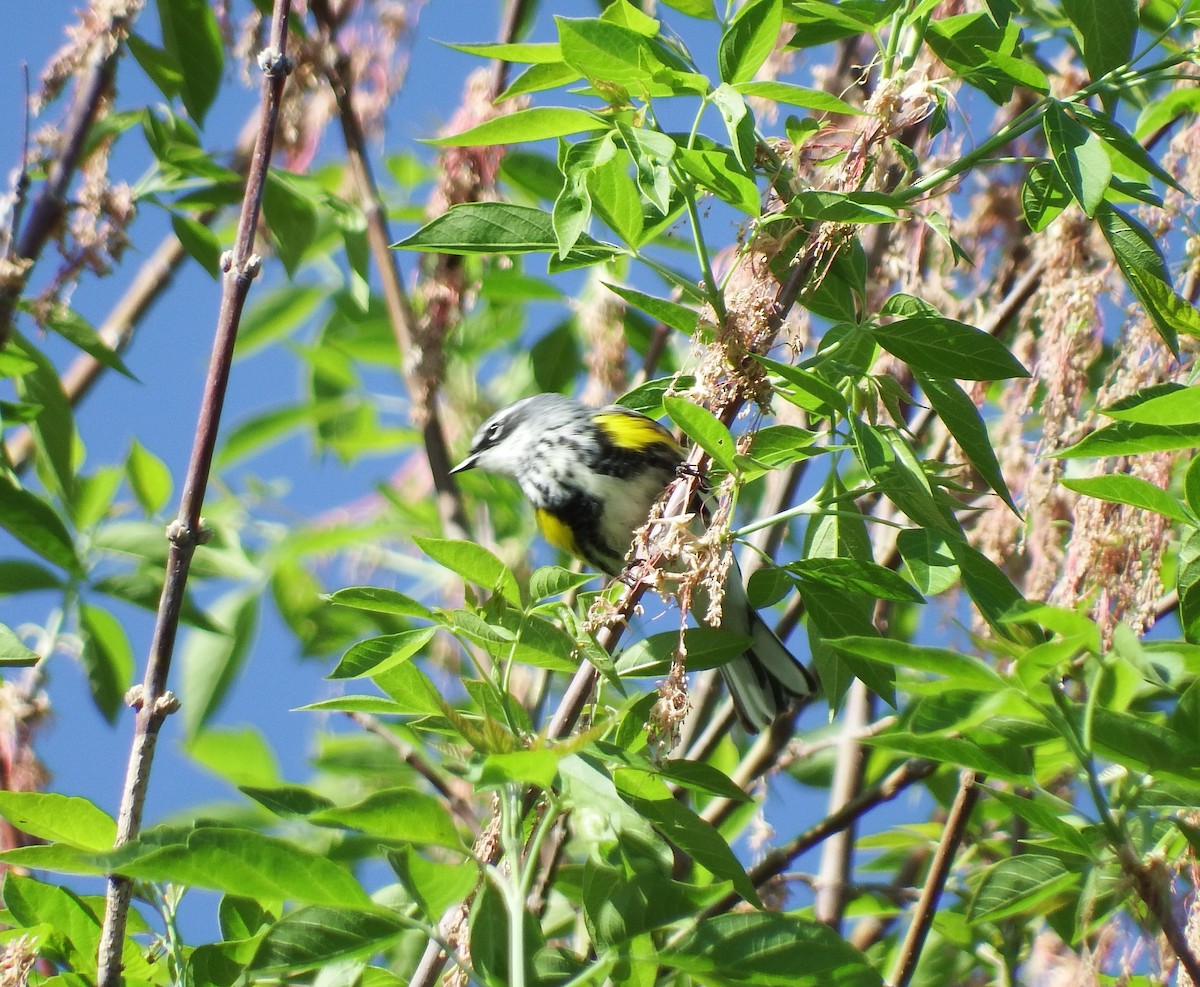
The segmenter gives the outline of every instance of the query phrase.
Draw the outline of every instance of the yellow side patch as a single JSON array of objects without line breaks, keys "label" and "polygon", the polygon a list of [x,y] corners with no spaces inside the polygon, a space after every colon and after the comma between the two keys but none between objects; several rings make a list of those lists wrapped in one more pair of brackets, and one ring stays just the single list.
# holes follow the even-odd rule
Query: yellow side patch
[{"label": "yellow side patch", "polygon": [[567,524],[548,511],[540,508],[535,510],[535,517],[538,527],[546,541],[555,547],[576,556],[580,555],[572,530]]},{"label": "yellow side patch", "polygon": [[679,449],[678,445],[669,431],[659,423],[645,416],[635,412],[608,411],[595,414],[594,421],[608,436],[616,447],[637,451],[656,445],[664,445],[673,449]]}]

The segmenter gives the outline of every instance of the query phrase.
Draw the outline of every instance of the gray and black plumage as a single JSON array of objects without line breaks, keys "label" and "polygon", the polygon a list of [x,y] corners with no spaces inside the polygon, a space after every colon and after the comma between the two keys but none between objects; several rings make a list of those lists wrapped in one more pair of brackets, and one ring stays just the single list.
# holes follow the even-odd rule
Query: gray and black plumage
[{"label": "gray and black plumage", "polygon": [[[559,394],[540,394],[519,401],[499,411],[478,428],[469,454],[452,472],[478,468],[514,478],[534,508],[538,526],[546,540],[609,575],[621,574],[635,531],[646,522],[650,508],[683,463],[685,452],[663,426],[642,414],[614,405],[596,409]],[[754,639],[750,649],[719,668],[744,726],[751,731],[765,729],[799,700],[817,691],[815,678],[792,655],[748,603],[740,571],[734,566],[724,591],[722,627]]]}]

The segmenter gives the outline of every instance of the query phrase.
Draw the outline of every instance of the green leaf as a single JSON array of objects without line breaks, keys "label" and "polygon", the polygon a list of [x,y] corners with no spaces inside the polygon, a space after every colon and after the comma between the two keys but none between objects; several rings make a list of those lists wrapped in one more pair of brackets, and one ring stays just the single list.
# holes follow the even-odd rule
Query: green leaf
[{"label": "green leaf", "polygon": [[236,589],[218,599],[210,609],[211,616],[228,629],[228,633],[216,634],[198,629],[192,631],[185,642],[180,658],[183,670],[184,720],[188,735],[193,736],[211,720],[236,682],[255,641],[262,598],[260,587]]},{"label": "green leaf", "polygon": [[679,149],[673,139],[657,131],[634,126],[618,120],[617,127],[630,157],[635,165],[637,186],[643,196],[665,217],[670,211],[674,184],[668,164]]},{"label": "green leaf", "polygon": [[1187,425],[1200,423],[1200,385],[1184,386],[1171,382],[1145,388],[1101,410],[1101,414],[1114,419],[1153,425]]},{"label": "green leaf", "polygon": [[876,637],[849,637],[830,640],[829,644],[840,651],[847,652],[875,662],[887,664],[898,668],[924,672],[945,677],[948,681],[947,688],[976,690],[989,693],[1005,689],[1007,685],[1004,679],[980,659],[954,651],[934,647],[911,644],[895,639]]},{"label": "green leaf", "polygon": [[759,904],[758,895],[745,870],[719,832],[675,798],[662,780],[646,774],[628,769],[618,769],[613,774],[613,781],[622,798],[658,831],[667,840],[718,879],[730,881],[739,895],[752,904]]},{"label": "green leaf", "polygon": [[524,143],[598,130],[606,129],[606,124],[594,114],[578,108],[546,106],[529,108],[489,120],[458,134],[426,140],[428,144],[446,147],[476,147]]},{"label": "green leaf", "polygon": [[780,36],[783,19],[782,0],[752,0],[741,7],[722,35],[718,49],[718,65],[720,77],[723,82],[731,84],[748,82],[768,58]]},{"label": "green leaf", "polygon": [[742,984],[760,987],[796,987],[801,984],[818,984],[822,987],[881,987],[883,981],[867,959],[826,924],[773,910],[720,915],[700,922],[678,941],[662,949],[657,959],[666,966],[694,975],[699,982],[726,985]]},{"label": "green leaf", "polygon": [[83,579],[84,571],[76,554],[73,541],[62,520],[49,504],[31,492],[17,487],[6,481],[0,481],[0,525],[21,542],[42,558],[64,569],[72,576]]},{"label": "green leaf", "polygon": [[126,457],[125,470],[130,486],[144,511],[150,515],[158,514],[167,504],[172,494],[172,481],[170,472],[163,461],[143,447],[135,438]]},{"label": "green leaf", "polygon": [[688,176],[722,200],[749,215],[758,218],[760,211],[759,190],[752,177],[743,169],[730,149],[719,147],[703,147],[687,148],[681,147],[677,155],[678,164]]},{"label": "green leaf", "polygon": [[985,744],[962,738],[896,731],[868,738],[864,741],[874,747],[900,752],[911,757],[919,757],[972,770],[1021,784],[1029,784],[1032,780],[1032,754],[1026,747],[1006,741]]},{"label": "green leaf", "polygon": [[1032,166],[1021,191],[1022,207],[1027,224],[1033,232],[1040,232],[1062,213],[1072,200],[1070,194],[1063,185],[1056,169],[1050,161],[1042,161]]},{"label": "green leaf", "polygon": [[[737,635],[722,629],[702,625],[687,629],[685,638],[687,650],[687,664],[689,671],[718,667],[743,653],[751,642],[747,636]],[[621,675],[644,676],[665,674],[675,657],[679,642],[679,632],[672,631],[650,635],[625,649],[617,656],[616,667]]]},{"label": "green leaf", "polygon": [[663,324],[689,335],[695,331],[699,320],[699,313],[693,309],[675,302],[650,296],[634,289],[605,282],[601,282],[610,290],[627,302],[633,305]]},{"label": "green leaf", "polygon": [[1068,114],[1061,104],[1054,102],[1048,105],[1043,121],[1043,128],[1054,162],[1066,186],[1088,216],[1095,216],[1112,179],[1112,165],[1101,139]]},{"label": "green leaf", "polygon": [[180,68],[179,89],[183,104],[198,126],[202,126],[206,115],[219,90],[224,64],[224,47],[213,7],[205,0],[158,0],[157,4],[165,52]]},{"label": "green leaf", "polygon": [[303,786],[293,785],[278,785],[276,786],[239,786],[240,791],[273,813],[283,818],[293,818],[306,817],[312,813],[333,807],[333,801]]},{"label": "green leaf", "polygon": [[298,177],[272,167],[268,172],[263,194],[262,211],[272,242],[280,259],[289,275],[294,274],[316,239],[318,220],[318,204],[313,198],[307,185]]},{"label": "green leaf", "polygon": [[93,700],[99,710],[110,724],[115,722],[120,710],[125,706],[124,697],[132,681],[135,669],[135,658],[121,622],[109,611],[83,603],[79,613],[82,649],[80,657],[85,669]]},{"label": "green leaf", "polygon": [[209,726],[187,739],[186,750],[191,758],[225,780],[238,787],[247,786],[265,787],[278,785],[280,778],[279,769],[272,751],[263,735],[255,726],[235,728]]},{"label": "green leaf", "polygon": [[347,679],[379,674],[410,660],[428,644],[436,632],[436,627],[425,627],[369,639],[353,645],[343,656],[336,667],[329,673],[328,678],[336,680]]},{"label": "green leaf", "polygon": [[282,899],[305,903],[371,909],[370,897],[349,871],[323,853],[313,853],[292,842],[235,827],[201,825],[183,828],[157,827],[146,831],[135,841],[102,858],[104,868],[131,878],[206,888],[266,901]]},{"label": "green leaf", "polygon": [[479,870],[454,860],[431,861],[411,846],[403,846],[387,852],[387,860],[405,889],[420,906],[426,918],[432,923],[437,923],[451,904],[463,901],[476,885],[480,878]]},{"label": "green leaf", "polygon": [[129,50],[141,68],[168,101],[174,99],[180,92],[183,80],[180,67],[174,58],[161,49],[151,44],[135,33],[130,33],[126,40]]},{"label": "green leaf", "polygon": [[416,536],[413,540],[425,554],[466,581],[502,595],[504,599],[516,607],[521,605],[520,591],[514,575],[493,553],[474,542],[463,540],[440,539]]},{"label": "green leaf", "polygon": [[1185,474],[1184,485],[1185,497],[1189,506],[1196,515],[1200,517],[1200,456],[1196,456],[1192,461]]},{"label": "green leaf", "polygon": [[64,502],[69,505],[73,500],[75,489],[75,468],[76,430],[72,407],[52,362],[40,351],[15,332],[7,347],[7,355],[15,360],[32,362],[33,368],[22,369],[16,383],[17,396],[25,403],[39,407],[36,416],[30,425],[39,457],[50,467],[50,473]]},{"label": "green leaf", "polygon": [[39,655],[24,645],[18,637],[6,625],[0,624],[0,667],[31,667],[35,665],[41,660]]},{"label": "green leaf", "polygon": [[797,193],[787,205],[785,215],[813,221],[842,223],[873,224],[898,222],[908,207],[902,198],[881,192],[867,191],[842,192],[825,190],[805,190]]},{"label": "green leaf", "polygon": [[171,215],[172,230],[188,255],[199,264],[201,268],[215,280],[220,277],[220,258],[222,251],[222,245],[218,237],[207,225],[173,211]]},{"label": "green leaf", "polygon": [[1066,892],[1080,882],[1080,875],[1058,858],[1031,853],[1023,853],[1017,856],[1001,860],[987,868],[968,906],[968,919],[973,922],[995,922],[1020,914],[1044,914],[1052,909],[1047,900],[1062,896],[1066,901]]},{"label": "green leaf", "polygon": [[1104,457],[1134,455],[1151,452],[1184,449],[1200,446],[1200,424],[1175,426],[1153,425],[1135,422],[1117,422],[1092,432],[1073,445],[1053,455],[1058,458]]},{"label": "green leaf", "polygon": [[908,363],[911,368],[938,377],[988,381],[1024,377],[1030,374],[1001,342],[978,328],[947,318],[927,316],[917,316],[872,329],[872,335],[884,349]]},{"label": "green leaf", "polygon": [[952,553],[948,550],[945,539],[926,529],[908,529],[900,532],[897,538],[897,547],[913,581],[920,592],[927,596],[940,594],[956,584],[959,577],[958,566]]},{"label": "green leaf", "polygon": [[465,849],[448,810],[438,797],[409,788],[389,788],[374,792],[352,806],[324,808],[308,817],[315,824],[348,827],[384,839],[440,846],[461,851]]},{"label": "green leaf", "polygon": [[1063,486],[1078,493],[1104,501],[1126,504],[1160,514],[1179,522],[1189,523],[1190,519],[1182,504],[1168,492],[1139,477],[1123,474],[1077,479],[1063,479]]},{"label": "green leaf", "polygon": [[726,83],[723,83],[709,94],[709,100],[719,111],[723,121],[728,139],[738,162],[748,173],[753,171],[757,154],[754,121],[744,97]]},{"label": "green leaf", "polygon": [[53,312],[45,322],[48,327],[72,344],[95,359],[104,366],[118,372],[132,380],[137,380],[117,353],[82,316],[70,308],[60,307]]},{"label": "green leaf", "polygon": [[829,93],[819,90],[777,81],[749,81],[735,84],[733,88],[742,95],[762,98],[775,102],[814,110],[820,112],[834,113],[844,115],[863,115],[863,110]]},{"label": "green leaf", "polygon": [[1083,59],[1092,81],[1096,81],[1113,70],[1128,63],[1132,55],[1139,25],[1138,0],[1104,0],[1103,4],[1089,0],[1063,0],[1062,10],[1071,21],[1082,49]]},{"label": "green leaf", "polygon": [[1017,510],[1005,481],[985,423],[975,403],[953,379],[915,372],[915,376],[924,394],[963,452],[984,481],[1013,511]]},{"label": "green leaf", "polygon": [[411,617],[432,618],[432,612],[427,606],[399,592],[385,588],[366,586],[344,588],[328,595],[328,600],[333,604],[365,611]]},{"label": "green leaf", "polygon": [[366,961],[376,954],[390,952],[401,937],[412,929],[413,923],[400,914],[380,907],[369,910],[354,910],[317,904],[297,909],[286,914],[271,926],[259,942],[249,966],[252,971],[286,970],[290,981],[294,974],[325,968],[327,981],[338,964],[354,960]]},{"label": "green leaf", "polygon": [[673,422],[680,427],[684,434],[711,456],[714,464],[730,474],[738,472],[735,458],[736,446],[728,428],[707,410],[684,398],[666,395],[663,400],[664,408]]},{"label": "green leaf", "polygon": [[488,42],[484,43],[445,43],[448,48],[490,59],[507,62],[518,62],[532,64],[551,64],[562,61],[562,53],[559,44],[550,42],[540,43],[523,42],[513,43],[501,43]]},{"label": "green leaf", "polygon": [[835,412],[845,412],[848,406],[844,395],[821,375],[809,369],[788,364],[767,357],[755,355],[755,359],[770,371],[782,378],[782,384],[776,386],[789,401],[806,410],[828,416]]},{"label": "green leaf", "polygon": [[19,830],[39,839],[61,843],[84,850],[103,851],[111,849],[116,836],[116,824],[109,816],[86,799],[53,793],[0,791],[0,815]]},{"label": "green leaf", "polygon": [[[499,202],[462,203],[451,208],[405,239],[392,246],[399,249],[456,254],[557,252],[559,243],[551,214],[539,208]],[[568,260],[580,265],[590,264],[610,258],[622,252],[618,246],[597,242],[585,233],[580,235]]]},{"label": "green leaf", "polygon": [[914,587],[894,571],[871,561],[849,558],[808,558],[787,564],[786,570],[803,580],[821,584],[832,588],[882,599],[905,602],[924,603],[924,598]]},{"label": "green leaf", "polygon": [[1092,742],[1098,752],[1140,774],[1146,771],[1168,773],[1193,780],[1200,779],[1200,741],[1175,732],[1154,718],[1108,708],[1098,705],[1093,709]]},{"label": "green leaf", "polygon": [[1039,66],[1017,49],[1016,55],[987,49],[981,52],[988,63],[996,68],[1014,82],[1044,95],[1048,93],[1050,88],[1049,79]]},{"label": "green leaf", "polygon": [[1125,158],[1137,168],[1143,170],[1168,186],[1182,193],[1188,194],[1177,179],[1158,162],[1142,144],[1111,116],[1094,109],[1083,103],[1076,103],[1071,107],[1075,118],[1104,140],[1109,150],[1115,152]]},{"label": "green leaf", "polygon": [[661,48],[642,33],[602,19],[592,18],[572,18],[556,16],[555,20],[564,61],[604,93],[609,86],[639,93],[646,92],[656,80],[677,68],[666,63],[660,55]]},{"label": "green leaf", "polygon": [[1017,628],[1005,622],[1025,603],[1024,598],[1004,572],[985,555],[965,541],[958,538],[949,538],[946,543],[959,568],[962,584],[968,595],[988,624],[1000,637],[1007,640],[1023,640],[1017,633]]},{"label": "green leaf", "polygon": [[1143,305],[1158,331],[1174,354],[1178,352],[1177,332],[1200,334],[1200,318],[1193,307],[1174,293],[1166,264],[1156,240],[1140,222],[1130,215],[1106,203],[1097,211],[1096,219],[1132,292]]},{"label": "green leaf", "polygon": [[712,20],[717,19],[712,0],[663,0],[666,5],[681,12],[697,18]]}]

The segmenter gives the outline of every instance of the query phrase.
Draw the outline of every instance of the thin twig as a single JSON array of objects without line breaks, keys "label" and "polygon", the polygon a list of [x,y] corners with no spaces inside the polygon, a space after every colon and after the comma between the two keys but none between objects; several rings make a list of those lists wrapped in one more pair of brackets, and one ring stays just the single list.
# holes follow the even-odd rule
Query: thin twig
[{"label": "thin twig", "polygon": [[[63,212],[67,190],[81,160],[90,130],[111,87],[122,46],[118,38],[126,32],[140,11],[142,3],[129,3],[118,13],[113,15],[104,29],[98,33],[75,93],[75,97],[63,128],[63,139],[50,165],[46,179],[30,209],[27,221],[21,231],[13,230],[16,241],[14,257],[27,262],[35,262],[57,226]],[[12,313],[25,282],[25,277],[11,277],[0,282],[0,347],[6,346],[12,332]]]},{"label": "thin twig", "polygon": [[[861,791],[868,750],[860,738],[870,719],[871,696],[868,689],[859,679],[855,679],[848,690],[843,709],[842,727],[837,744],[838,753],[835,761],[834,774],[829,793],[829,806],[831,814],[855,799]],[[846,891],[855,839],[854,822],[831,837],[822,848],[814,910],[816,918],[835,929],[840,929],[846,902]]]},{"label": "thin twig", "polygon": [[[157,736],[165,719],[179,705],[166,687],[188,573],[195,549],[204,538],[201,515],[240,317],[248,291],[261,263],[252,250],[273,145],[281,96],[291,66],[285,54],[290,0],[274,0],[269,48],[260,54],[259,63],[266,75],[256,146],[251,160],[234,249],[223,258],[222,295],[210,364],[178,517],[168,528],[169,548],[166,574],[143,684],[131,691],[131,703],[136,710],[135,731],[119,813],[116,846],[124,845],[138,836]],[[99,987],[118,987],[121,980],[121,961],[132,883],[128,878],[110,874],[98,958]]]},{"label": "thin twig", "polygon": [[6,228],[0,231],[0,254],[6,261],[11,258],[16,245],[16,234],[20,226],[30,183],[30,178],[28,166],[29,122],[31,103],[28,64],[23,61],[21,67],[24,99],[23,104],[20,164],[13,178],[12,204]]},{"label": "thin twig", "polygon": [[982,777],[977,777],[974,771],[966,770],[961,773],[958,791],[947,818],[944,830],[919,899],[914,909],[912,920],[899,954],[891,981],[892,987],[907,987],[915,971],[925,939],[932,924],[935,913],[958,848],[962,841],[973,809],[982,791]]},{"label": "thin twig", "polygon": [[[333,53],[326,62],[325,73],[336,102],[350,169],[366,224],[369,248],[381,279],[385,304],[399,353],[399,361],[410,395],[416,400],[429,389],[414,379],[412,372],[414,361],[408,358],[418,334],[417,320],[401,276],[387,217],[387,212],[366,151],[366,140],[360,124],[348,75],[349,56],[337,46],[337,20],[326,0],[315,0],[310,5]],[[449,537],[461,539],[469,536],[468,525],[458,485],[450,473],[452,464],[435,394],[421,400],[422,436],[444,532]]]}]

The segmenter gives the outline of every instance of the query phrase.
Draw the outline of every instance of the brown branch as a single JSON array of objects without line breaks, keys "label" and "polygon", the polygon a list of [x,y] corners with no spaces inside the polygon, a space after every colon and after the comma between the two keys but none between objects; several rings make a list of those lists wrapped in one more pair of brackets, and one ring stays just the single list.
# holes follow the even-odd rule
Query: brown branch
[{"label": "brown branch", "polygon": [[[862,743],[861,736],[870,719],[871,698],[868,689],[858,678],[851,684],[844,703],[842,728],[836,744],[838,752],[829,794],[830,814],[851,803],[860,794],[866,768],[868,748]],[[847,899],[846,893],[856,832],[853,820],[847,827],[831,836],[822,848],[814,908],[815,918],[835,929],[840,929]]]},{"label": "brown branch", "polygon": [[[131,691],[131,704],[136,710],[134,736],[118,818],[117,847],[129,842],[138,836],[157,736],[165,719],[179,705],[166,686],[189,568],[196,548],[205,538],[200,514],[207,485],[241,312],[261,262],[252,250],[274,140],[281,96],[291,65],[285,54],[290,0],[274,0],[269,47],[258,56],[265,78],[257,141],[250,165],[234,249],[222,258],[223,276],[222,295],[209,370],[178,516],[168,528],[169,547],[166,573],[143,683]],[[110,874],[98,956],[99,987],[117,987],[121,981],[121,958],[132,886],[130,879]]]},{"label": "brown branch", "polygon": [[959,787],[945,824],[944,830],[919,899],[915,907],[911,923],[897,959],[891,981],[892,987],[907,987],[915,971],[925,939],[932,924],[935,913],[958,848],[962,841],[973,809],[980,796],[982,779],[971,770],[961,772]]},{"label": "brown branch", "polygon": [[[128,4],[128,9],[111,17],[107,26],[97,34],[85,69],[75,91],[75,97],[63,128],[64,137],[50,165],[46,180],[31,207],[24,228],[13,233],[16,238],[13,259],[33,266],[62,218],[67,190],[81,161],[89,132],[112,85],[117,61],[122,50],[118,37],[126,32],[140,11],[141,4]],[[3,279],[0,283],[0,348],[6,345],[12,333],[13,310],[27,279],[28,266],[22,276]]]},{"label": "brown branch", "polygon": [[[399,351],[401,371],[410,394],[415,398],[427,389],[414,379],[410,354],[419,335],[416,317],[401,277],[384,204],[366,152],[366,142],[354,104],[352,88],[348,76],[349,56],[337,46],[338,21],[326,0],[313,0],[310,6],[333,54],[326,60],[325,73],[336,102],[350,169],[366,224],[369,248],[381,279],[385,304]],[[458,485],[450,473],[452,464],[436,399],[432,394],[422,405],[422,435],[443,528],[449,538],[468,538],[468,525]]]},{"label": "brown branch", "polygon": [[1193,985],[1200,984],[1200,958],[1193,950],[1186,933],[1179,925],[1172,911],[1170,895],[1161,873],[1157,873],[1144,862],[1127,840],[1116,842],[1114,849],[1122,869],[1131,880],[1140,898],[1157,923],[1180,964],[1184,969]]}]

